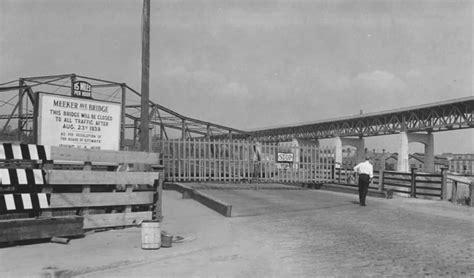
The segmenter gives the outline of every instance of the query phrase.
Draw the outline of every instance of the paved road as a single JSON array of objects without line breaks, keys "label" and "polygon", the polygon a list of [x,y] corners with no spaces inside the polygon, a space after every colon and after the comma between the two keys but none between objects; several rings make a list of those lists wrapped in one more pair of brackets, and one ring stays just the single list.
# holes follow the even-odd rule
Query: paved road
[{"label": "paved road", "polygon": [[3,277],[20,277],[38,273],[44,266],[52,266],[66,270],[68,274],[84,277],[407,277],[434,276],[471,277],[474,272],[474,246],[472,209],[453,205],[446,202],[397,198],[393,200],[369,198],[367,207],[361,207],[354,203],[358,196],[332,192],[305,190],[203,190],[207,194],[232,204],[235,217],[226,218],[190,199],[182,199],[179,193],[166,191],[164,195],[164,207],[165,217],[161,228],[171,233],[184,236],[188,241],[170,247],[148,252],[140,249],[140,228],[132,228],[91,234],[84,238],[71,241],[71,245],[61,245],[49,243],[0,249],[0,271]]},{"label": "paved road", "polygon": [[358,277],[443,276],[466,277],[474,274],[473,224],[472,211],[464,209],[458,210],[445,202],[441,208],[431,201],[410,202],[410,200],[393,200],[369,199],[367,208],[355,204],[357,196],[309,190],[202,190],[206,193],[233,205],[233,218],[223,218],[222,223],[204,228],[198,233],[207,232],[212,240],[209,245],[186,255],[128,268],[103,272],[96,276],[125,276],[159,274],[178,277]]}]

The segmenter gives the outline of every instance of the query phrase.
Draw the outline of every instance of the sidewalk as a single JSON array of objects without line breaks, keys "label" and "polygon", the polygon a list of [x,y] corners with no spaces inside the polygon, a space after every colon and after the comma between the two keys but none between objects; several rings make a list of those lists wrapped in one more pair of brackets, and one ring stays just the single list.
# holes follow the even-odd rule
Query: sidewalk
[{"label": "sidewalk", "polygon": [[[208,190],[206,194],[230,194],[237,211],[244,212],[236,217],[226,218],[191,199],[181,199],[181,194],[173,191],[164,191],[163,204],[164,218],[160,229],[185,238],[185,242],[157,250],[141,250],[141,229],[137,227],[89,234],[83,238],[72,240],[69,245],[46,243],[0,249],[0,271],[2,277],[38,277],[45,267],[54,267],[70,276],[97,277],[323,277],[414,275],[437,275],[446,274],[463,277],[474,271],[472,243],[473,209],[446,202],[399,198],[390,199],[368,198],[368,207],[360,207],[354,203],[356,195],[314,190],[241,191],[231,192]],[[288,199],[284,204],[281,199]]]}]

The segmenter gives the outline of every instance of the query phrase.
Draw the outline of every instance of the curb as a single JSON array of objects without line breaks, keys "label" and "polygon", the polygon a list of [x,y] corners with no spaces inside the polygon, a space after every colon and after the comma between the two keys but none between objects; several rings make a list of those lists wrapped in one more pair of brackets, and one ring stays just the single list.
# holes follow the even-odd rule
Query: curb
[{"label": "curb", "polygon": [[166,183],[162,186],[164,190],[174,190],[182,193],[182,198],[187,199],[191,198],[208,207],[212,209],[222,215],[226,217],[231,217],[232,206],[220,200],[215,199],[210,196],[192,188],[179,183]]}]

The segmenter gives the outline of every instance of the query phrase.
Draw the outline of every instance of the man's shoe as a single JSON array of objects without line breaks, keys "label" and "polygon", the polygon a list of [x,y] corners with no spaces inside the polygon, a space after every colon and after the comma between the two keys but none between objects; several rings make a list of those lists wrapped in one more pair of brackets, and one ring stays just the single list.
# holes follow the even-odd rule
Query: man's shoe
[{"label": "man's shoe", "polygon": [[361,206],[365,206],[367,205],[363,203],[361,204],[359,205]]}]

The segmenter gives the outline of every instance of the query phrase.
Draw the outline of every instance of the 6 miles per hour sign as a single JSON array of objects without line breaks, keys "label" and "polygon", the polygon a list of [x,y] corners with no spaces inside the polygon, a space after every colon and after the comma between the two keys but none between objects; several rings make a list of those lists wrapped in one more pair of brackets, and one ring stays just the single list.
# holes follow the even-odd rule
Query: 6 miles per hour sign
[{"label": "6 miles per hour sign", "polygon": [[120,142],[121,105],[117,103],[81,98],[70,97],[62,95],[39,93],[38,116],[37,122],[38,130],[38,144],[92,149],[113,150],[119,150]]}]

